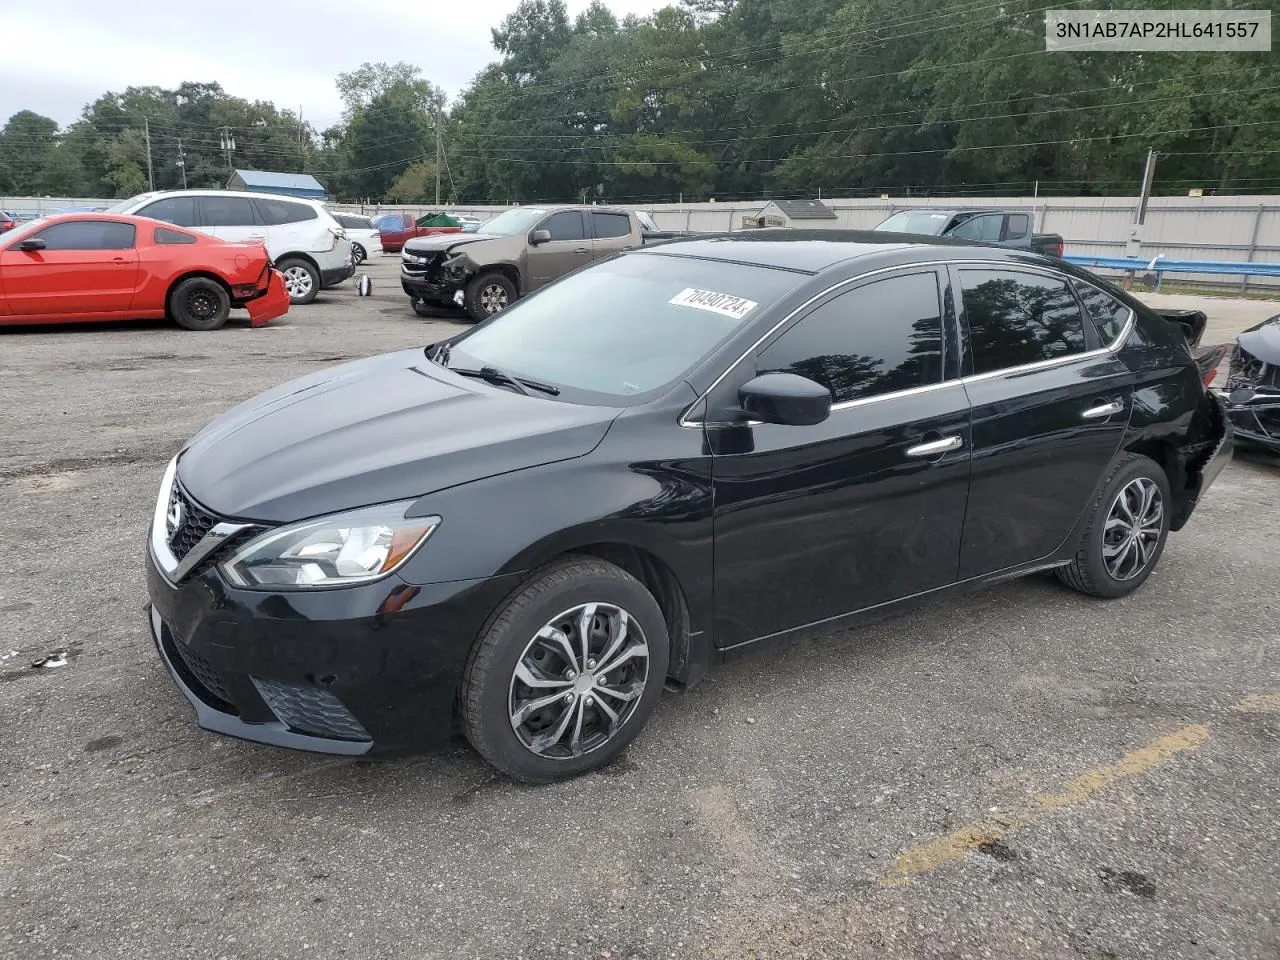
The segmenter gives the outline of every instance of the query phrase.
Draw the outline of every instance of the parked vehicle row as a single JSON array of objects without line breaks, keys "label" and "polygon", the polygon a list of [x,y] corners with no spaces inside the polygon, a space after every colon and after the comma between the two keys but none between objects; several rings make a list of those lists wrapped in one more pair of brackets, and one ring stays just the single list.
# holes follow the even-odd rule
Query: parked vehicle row
[{"label": "parked vehicle row", "polygon": [[464,232],[463,227],[450,219],[449,223],[431,221],[440,219],[435,215],[429,214],[417,217],[409,213],[387,213],[373,219],[380,233],[382,247],[387,252],[399,252],[410,239],[443,234],[455,234]]},{"label": "parked vehicle row", "polygon": [[[724,652],[758,642],[841,628],[924,599],[1050,569],[1070,588],[1101,598],[1122,597],[1142,585],[1231,456],[1231,426],[1192,355],[1185,327],[1081,269],[1019,251],[863,232],[856,240],[772,229],[638,246],[631,221],[608,209],[534,209],[503,213],[483,238],[412,240],[454,263],[438,281],[460,291],[504,264],[526,272],[500,291],[536,291],[446,341],[335,366],[269,390],[213,420],[168,464],[157,496],[146,565],[151,627],[160,658],[206,729],[276,745],[350,755],[403,752],[446,741],[456,722],[482,756],[507,774],[534,782],[570,777],[605,765],[643,730],[668,680],[692,686]],[[596,238],[633,244],[620,255],[588,266]],[[586,266],[558,280],[533,281],[560,272],[561,251]]]},{"label": "parked vehicle row", "polygon": [[103,214],[67,214],[28,221],[0,237],[0,324],[77,322],[128,319],[168,319],[189,330],[213,330],[224,324],[232,307],[247,309],[251,326],[260,326],[288,312],[289,299],[283,274],[274,269],[261,241],[228,242],[150,218]]},{"label": "parked vehicle row", "polygon": [[350,278],[354,272],[352,244],[341,225],[321,203],[301,198],[221,190],[185,190],[145,193],[123,200],[108,208],[108,212],[143,216],[198,230],[227,241],[261,241],[284,278],[292,304],[310,304],[322,289],[332,287]]}]

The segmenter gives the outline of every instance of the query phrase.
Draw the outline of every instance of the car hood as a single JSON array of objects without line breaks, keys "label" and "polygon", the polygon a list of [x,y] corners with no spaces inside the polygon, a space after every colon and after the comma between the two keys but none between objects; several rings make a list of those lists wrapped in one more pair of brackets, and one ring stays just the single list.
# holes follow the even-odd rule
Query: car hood
[{"label": "car hood", "polygon": [[178,463],[178,479],[195,500],[224,517],[273,523],[290,522],[362,506],[415,497],[498,474],[587,455],[601,441],[619,411],[525,396],[449,373],[427,359],[419,348],[347,363],[286,383],[243,403],[211,422],[184,447]]},{"label": "car hood", "polygon": [[439,234],[416,238],[407,241],[404,247],[406,252],[422,255],[444,251],[449,252],[461,247],[487,243],[494,246],[511,245],[521,249],[526,241],[523,236],[512,237],[486,234],[478,233],[461,233]]},{"label": "car hood", "polygon": [[1246,351],[1260,361],[1267,364],[1280,364],[1280,314],[1265,320],[1243,332],[1237,337],[1237,343],[1242,350]]}]

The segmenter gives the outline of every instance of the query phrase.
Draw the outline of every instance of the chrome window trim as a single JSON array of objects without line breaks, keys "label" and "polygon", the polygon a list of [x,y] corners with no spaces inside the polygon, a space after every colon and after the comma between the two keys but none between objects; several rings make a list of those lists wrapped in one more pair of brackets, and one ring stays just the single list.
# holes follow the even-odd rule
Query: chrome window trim
[{"label": "chrome window trim", "polygon": [[[1058,279],[1071,280],[1077,279],[1052,268],[1036,264],[1010,263],[1006,261],[967,260],[963,261],[934,261],[884,268],[841,281],[815,295],[793,310],[755,341],[701,394],[685,409],[678,421],[680,427],[699,428],[707,426],[759,426],[762,421],[688,421],[689,413],[701,402],[748,356],[779,329],[812,304],[840,288],[884,273],[909,271],[916,267],[934,269],[939,267],[994,266],[1017,271],[1039,273]],[[1116,353],[1127,340],[1136,324],[1136,312],[1128,307],[1129,315],[1119,334],[1106,346],[1083,352],[991,371],[904,390],[832,404],[832,413],[877,402],[928,392],[956,384],[969,384],[1007,375],[1021,375],[1074,362]],[[1089,284],[1101,293],[1114,299],[1107,291]]]}]

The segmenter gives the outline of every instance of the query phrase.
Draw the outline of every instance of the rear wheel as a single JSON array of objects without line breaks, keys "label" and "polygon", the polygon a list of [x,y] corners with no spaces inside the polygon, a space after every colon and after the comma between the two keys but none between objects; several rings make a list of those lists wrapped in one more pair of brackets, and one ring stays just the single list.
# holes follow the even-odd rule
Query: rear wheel
[{"label": "rear wheel", "polygon": [[230,297],[225,288],[219,283],[207,277],[192,277],[178,283],[170,293],[168,303],[169,312],[174,321],[183,328],[195,331],[207,331],[219,328],[225,324],[230,310]]},{"label": "rear wheel", "polygon": [[357,266],[362,263],[367,259],[367,254],[362,245],[356,243],[352,245],[352,253],[353,263]]},{"label": "rear wheel", "polygon": [[503,274],[494,272],[475,277],[468,283],[464,297],[464,308],[473,321],[482,321],[504,309],[516,300],[518,295],[515,286],[509,278]]},{"label": "rear wheel", "polygon": [[306,304],[314,301],[320,289],[321,278],[317,269],[307,261],[296,257],[287,257],[279,262],[276,267],[284,277],[286,289],[289,294],[291,304]]},{"label": "rear wheel", "polygon": [[1169,529],[1171,501],[1167,478],[1160,465],[1145,456],[1128,453],[1117,462],[1093,508],[1093,516],[1071,564],[1055,571],[1063,583],[1080,592],[1104,598],[1116,598],[1132,592],[1148,578],[1161,556]]},{"label": "rear wheel", "polygon": [[465,735],[480,754],[503,773],[529,782],[545,782],[575,776],[604,766],[621,753],[643,728],[659,700],[668,666],[669,644],[665,622],[655,599],[640,582],[616,566],[591,558],[578,558],[546,568],[500,606],[479,639],[464,674],[461,711]]}]

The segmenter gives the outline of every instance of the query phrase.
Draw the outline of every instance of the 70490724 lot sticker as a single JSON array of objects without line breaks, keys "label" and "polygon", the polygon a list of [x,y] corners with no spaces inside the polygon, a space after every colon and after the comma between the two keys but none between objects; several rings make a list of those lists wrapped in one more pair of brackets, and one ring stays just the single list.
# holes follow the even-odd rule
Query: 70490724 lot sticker
[{"label": "70490724 lot sticker", "polygon": [[669,304],[680,305],[705,310],[740,320],[759,304],[757,302],[728,294],[694,288],[685,288],[669,300]]}]

